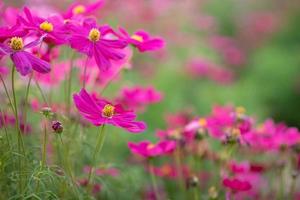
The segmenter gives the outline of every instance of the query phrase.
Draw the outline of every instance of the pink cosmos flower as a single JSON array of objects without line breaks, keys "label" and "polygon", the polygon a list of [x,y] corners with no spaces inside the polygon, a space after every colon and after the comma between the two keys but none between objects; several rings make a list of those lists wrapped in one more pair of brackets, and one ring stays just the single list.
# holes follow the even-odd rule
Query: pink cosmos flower
[{"label": "pink cosmos flower", "polygon": [[[158,167],[153,167],[153,172],[155,175],[160,177],[174,179],[179,177],[179,175],[177,167],[173,164],[164,164]],[[188,166],[184,165],[182,167],[182,174],[185,176],[183,177],[188,177],[190,173]],[[151,170],[148,172],[151,173]]]},{"label": "pink cosmos flower", "polygon": [[22,37],[26,35],[28,33],[25,30],[21,29],[19,24],[17,24],[11,27],[6,26],[0,27],[0,42],[3,42],[8,39],[14,37]]},{"label": "pink cosmos flower", "polygon": [[66,43],[66,35],[62,28],[64,25],[63,19],[56,15],[47,18],[47,19],[36,16],[33,16],[30,10],[26,7],[24,7],[25,19],[21,16],[19,16],[18,20],[22,23],[23,27],[23,29],[29,31],[33,32],[36,36],[40,37],[45,34],[44,41],[48,43],[61,44]]},{"label": "pink cosmos flower", "polygon": [[83,116],[85,118],[89,121],[96,126],[99,126],[104,124],[108,124],[126,129],[128,131],[134,133],[140,133],[146,129],[146,125],[144,122],[140,122],[134,121],[136,117],[135,113],[131,111],[124,110],[120,104],[115,105],[103,99],[98,99],[88,94],[85,89],[81,89],[80,93],[73,95],[74,102],[76,106],[79,111]]},{"label": "pink cosmos flower", "polygon": [[123,34],[119,37],[126,39],[127,42],[132,45],[136,47],[140,52],[153,51],[163,48],[165,45],[165,43],[163,39],[159,37],[150,38],[152,37],[146,32],[142,30],[140,30],[136,32],[131,36],[127,33],[125,29],[121,28],[119,28],[119,31]]},{"label": "pink cosmos flower", "polygon": [[80,15],[87,15],[91,14],[99,9],[104,6],[105,0],[98,0],[93,3],[86,5],[84,5],[78,2],[74,2],[63,15],[63,16],[65,19],[69,19],[75,16]]},{"label": "pink cosmos flower", "polygon": [[128,87],[121,89],[121,94],[119,98],[118,97],[118,101],[122,103],[122,105],[126,105],[127,107],[135,110],[136,109],[143,109],[143,107],[149,104],[153,104],[158,102],[162,100],[162,94],[154,89],[153,87],[145,87],[145,88],[137,86],[137,87],[128,88]]},{"label": "pink cosmos flower", "polygon": [[135,154],[139,155],[143,157],[148,158],[153,157],[160,156],[172,153],[175,150],[176,146],[176,142],[174,141],[170,141],[164,140],[154,144],[148,141],[144,141],[137,143],[129,142],[128,145],[129,148],[132,153]]},{"label": "pink cosmos flower", "polygon": [[246,191],[250,190],[252,188],[251,184],[247,181],[243,181],[236,178],[231,179],[227,178],[223,179],[223,182],[222,182],[224,186],[232,190],[233,192]]},{"label": "pink cosmos flower", "polygon": [[38,58],[25,50],[25,49],[30,48],[36,46],[41,43],[42,37],[38,40],[36,40],[24,46],[23,41],[23,39],[19,37],[12,37],[9,44],[0,44],[0,54],[6,55],[10,55],[10,57],[16,67],[17,71],[23,76],[24,76],[28,74],[32,71],[32,69],[40,73],[46,73],[50,72],[50,64],[47,62]]},{"label": "pink cosmos flower", "polygon": [[72,48],[77,50],[82,53],[86,54],[89,58],[94,57],[96,63],[101,71],[105,71],[111,67],[111,60],[117,61],[123,59],[126,55],[119,51],[127,46],[127,42],[123,40],[115,39],[111,39],[113,31],[108,25],[98,27],[93,19],[89,19],[84,21],[83,26],[79,26],[75,24],[70,24],[69,27],[73,32],[69,40]]}]

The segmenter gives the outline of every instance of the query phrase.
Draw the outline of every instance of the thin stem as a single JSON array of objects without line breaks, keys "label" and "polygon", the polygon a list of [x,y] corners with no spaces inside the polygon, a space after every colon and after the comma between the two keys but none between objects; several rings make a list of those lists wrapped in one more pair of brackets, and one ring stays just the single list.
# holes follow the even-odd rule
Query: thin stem
[{"label": "thin stem", "polygon": [[199,200],[198,187],[194,187],[193,190],[193,196],[194,200]]},{"label": "thin stem", "polygon": [[93,179],[93,173],[94,167],[96,160],[96,155],[101,152],[104,142],[105,138],[105,134],[106,136],[104,129],[105,125],[103,124],[100,131],[100,134],[98,135],[97,142],[95,150],[93,154],[92,161],[92,165],[89,172],[87,184],[88,188],[90,188],[89,186],[91,181],[92,183]]},{"label": "thin stem", "polygon": [[47,122],[44,122],[44,132],[43,145],[42,160],[42,169],[44,168],[46,161],[46,155],[47,139]]},{"label": "thin stem", "polygon": [[181,157],[181,152],[179,144],[178,147],[177,147],[175,152],[174,153],[175,161],[176,165],[176,169],[179,175],[180,183],[180,185],[183,191],[185,191],[184,180],[183,172],[182,168]]},{"label": "thin stem", "polygon": [[293,199],[296,186],[296,184],[297,176],[293,176],[292,179],[290,190],[290,196],[289,194],[291,200],[292,199]]},{"label": "thin stem", "polygon": [[40,92],[44,102],[48,107],[49,105],[45,96],[37,80],[35,79],[34,78],[35,82],[35,83],[39,91]]},{"label": "thin stem", "polygon": [[83,88],[85,88],[86,84],[86,80],[87,66],[89,58],[88,55],[85,62],[84,70],[83,83]]},{"label": "thin stem", "polygon": [[26,126],[27,122],[27,113],[28,99],[30,87],[31,82],[33,74],[31,74],[29,78],[29,80],[26,88],[25,103],[23,112],[24,126],[25,124],[24,130],[24,134],[26,134],[26,130],[27,126],[26,128],[27,124]]},{"label": "thin stem", "polygon": [[14,114],[15,112],[12,101],[8,92],[8,90],[4,81],[3,77],[2,77],[0,73],[0,78],[4,87],[6,95],[9,101],[11,108],[13,112]]},{"label": "thin stem", "polygon": [[149,169],[150,173],[152,186],[154,192],[155,198],[155,199],[159,200],[160,199],[159,195],[158,188],[155,175],[154,174],[154,170],[153,165],[152,158],[150,158],[148,164]]},{"label": "thin stem", "polygon": [[70,70],[68,80],[67,98],[67,111],[68,115],[70,114],[71,100],[71,96],[72,84],[72,80],[73,66],[75,55],[76,55],[74,51],[73,50],[70,62]]},{"label": "thin stem", "polygon": [[[22,135],[20,130],[19,121],[17,105],[17,103],[15,91],[15,68],[13,65],[12,70],[11,81],[12,86],[13,100],[15,110],[14,115],[15,113],[15,120],[16,120],[15,124],[18,134],[18,152],[21,156],[21,147],[22,149],[22,155],[26,156],[25,155],[25,150],[23,142]],[[19,158],[19,177],[19,188],[21,194],[22,192],[22,161],[20,155]]]}]

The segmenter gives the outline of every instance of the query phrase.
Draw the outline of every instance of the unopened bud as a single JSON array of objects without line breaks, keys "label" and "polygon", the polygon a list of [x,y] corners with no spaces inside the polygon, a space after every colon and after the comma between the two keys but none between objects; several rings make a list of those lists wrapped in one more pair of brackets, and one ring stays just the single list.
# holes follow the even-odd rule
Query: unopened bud
[{"label": "unopened bud", "polygon": [[210,187],[208,192],[210,200],[211,199],[212,200],[217,199],[218,195],[218,193],[215,187],[213,186],[211,187]]},{"label": "unopened bud", "polygon": [[52,128],[54,132],[59,134],[63,132],[63,127],[61,123],[62,122],[57,121],[53,121],[52,124]]},{"label": "unopened bud", "polygon": [[41,115],[42,113],[46,118],[50,118],[54,115],[50,107],[43,107],[41,111]]},{"label": "unopened bud", "polygon": [[199,180],[197,176],[191,176],[193,177],[189,177],[187,180],[187,184],[186,182],[187,188],[193,188],[198,186],[199,182]]}]

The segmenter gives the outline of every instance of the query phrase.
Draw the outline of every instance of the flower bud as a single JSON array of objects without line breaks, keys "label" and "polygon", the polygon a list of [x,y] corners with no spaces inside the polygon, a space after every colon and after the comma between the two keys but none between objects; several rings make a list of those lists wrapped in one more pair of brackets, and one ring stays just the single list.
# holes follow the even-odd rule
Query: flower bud
[{"label": "flower bud", "polygon": [[191,188],[197,187],[199,184],[199,180],[197,176],[191,176],[193,177],[189,177],[187,180],[186,184],[188,189]]},{"label": "flower bud", "polygon": [[212,199],[210,200],[217,199],[218,195],[218,193],[215,187],[213,186],[209,188],[208,192],[209,198]]},{"label": "flower bud", "polygon": [[41,115],[42,114],[47,118],[52,118],[52,117],[54,114],[51,109],[50,107],[43,107],[41,111]]},{"label": "flower bud", "polygon": [[54,132],[59,134],[63,132],[63,127],[61,123],[62,122],[57,121],[53,121],[52,124],[52,128]]}]

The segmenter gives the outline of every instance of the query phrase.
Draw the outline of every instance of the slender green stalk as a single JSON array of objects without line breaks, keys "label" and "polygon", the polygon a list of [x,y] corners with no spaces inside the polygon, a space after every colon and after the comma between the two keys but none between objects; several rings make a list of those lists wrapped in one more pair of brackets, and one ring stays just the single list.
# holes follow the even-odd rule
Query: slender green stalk
[{"label": "slender green stalk", "polygon": [[198,187],[194,187],[193,190],[193,199],[195,200],[199,200]]},{"label": "slender green stalk", "polygon": [[44,125],[44,133],[43,144],[42,159],[42,169],[43,169],[46,163],[46,158],[47,154],[46,156],[47,152],[46,150],[47,148],[47,122],[45,122]]},{"label": "slender green stalk", "polygon": [[31,82],[33,74],[32,73],[29,77],[28,83],[26,88],[25,101],[23,113],[24,124],[25,126],[24,130],[24,134],[26,134],[26,130],[27,126],[26,128],[27,120],[27,115],[28,99],[30,87]]},{"label": "slender green stalk", "polygon": [[181,156],[181,151],[179,146],[178,144],[178,148],[177,146],[175,153],[174,151],[174,157],[176,165],[176,169],[179,175],[179,180],[181,189],[185,192],[184,179],[182,167]]},{"label": "slender green stalk", "polygon": [[37,80],[35,79],[34,78],[35,82],[35,83],[43,99],[44,102],[48,107],[49,105],[47,101],[46,97],[43,92]]},{"label": "slender green stalk", "polygon": [[290,196],[289,194],[291,200],[292,199],[293,199],[296,186],[297,181],[295,180],[297,180],[297,176],[293,176],[292,179],[290,190]]},{"label": "slender green stalk", "polygon": [[93,180],[93,173],[94,167],[96,160],[96,155],[101,152],[104,142],[105,138],[105,134],[106,136],[104,129],[105,125],[102,125],[100,132],[100,134],[98,134],[97,142],[95,150],[93,154],[92,161],[92,165],[88,175],[88,179],[87,184],[88,188],[90,188],[90,184]]},{"label": "slender green stalk", "polygon": [[[15,111],[14,113],[16,122],[15,123],[16,128],[18,133],[18,153],[25,156],[25,150],[23,141],[22,136],[20,129],[19,122],[19,118],[18,114],[17,103],[15,91],[15,68],[13,65],[12,70],[11,81],[12,86],[13,100]],[[23,189],[22,186],[22,160],[20,156],[18,157],[19,167],[19,186],[20,194],[21,194]],[[21,151],[21,147],[22,149],[22,154]]]},{"label": "slender green stalk", "polygon": [[159,191],[158,193],[158,188],[155,175],[154,174],[154,170],[152,160],[152,158],[150,158],[148,164],[150,172],[151,180],[152,185],[155,197],[155,199],[160,200]]},{"label": "slender green stalk", "polygon": [[83,88],[85,88],[86,84],[86,80],[87,66],[89,58],[88,55],[85,62],[84,71],[83,84]]}]

